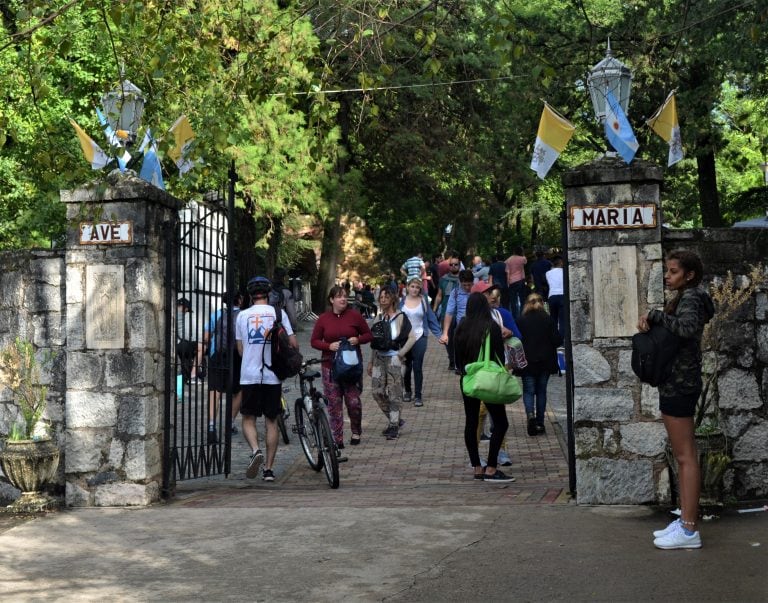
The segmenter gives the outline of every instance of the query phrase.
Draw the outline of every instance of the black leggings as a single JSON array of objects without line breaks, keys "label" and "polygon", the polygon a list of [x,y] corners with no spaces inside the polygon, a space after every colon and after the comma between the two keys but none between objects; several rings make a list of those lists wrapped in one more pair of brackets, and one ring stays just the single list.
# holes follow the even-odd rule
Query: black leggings
[{"label": "black leggings", "polygon": [[[480,399],[466,396],[462,391],[465,413],[465,428],[464,435],[465,443],[473,468],[481,465],[478,449],[477,433],[479,421]],[[496,468],[498,455],[500,447],[509,425],[504,404],[486,404],[487,410],[493,421],[493,428],[489,444],[489,450],[487,463],[489,467]]]}]

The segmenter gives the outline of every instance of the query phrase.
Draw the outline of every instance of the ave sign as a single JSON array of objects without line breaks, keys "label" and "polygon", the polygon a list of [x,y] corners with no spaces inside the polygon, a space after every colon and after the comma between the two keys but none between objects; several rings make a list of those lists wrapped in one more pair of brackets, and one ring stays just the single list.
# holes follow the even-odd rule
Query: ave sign
[{"label": "ave sign", "polygon": [[571,230],[652,228],[656,228],[656,207],[653,203],[647,205],[571,206],[570,211]]},{"label": "ave sign", "polygon": [[114,222],[92,223],[86,222],[80,223],[80,245],[97,244],[132,244],[132,221],[125,222]]}]

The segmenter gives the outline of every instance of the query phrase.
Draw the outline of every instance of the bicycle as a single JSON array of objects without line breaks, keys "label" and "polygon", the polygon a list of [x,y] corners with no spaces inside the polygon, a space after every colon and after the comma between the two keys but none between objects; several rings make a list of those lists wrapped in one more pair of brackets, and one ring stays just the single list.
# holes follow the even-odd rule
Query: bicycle
[{"label": "bicycle", "polygon": [[316,471],[323,469],[331,489],[339,488],[339,462],[345,462],[346,458],[341,458],[333,437],[328,418],[327,407],[328,402],[324,395],[314,387],[314,380],[320,377],[320,372],[308,370],[310,365],[320,363],[322,359],[317,358],[304,361],[299,372],[300,390],[301,396],[295,401],[295,408],[293,432],[298,435],[304,453],[311,468]]},{"label": "bicycle", "polygon": [[[287,422],[290,415],[287,402],[284,395],[281,398],[281,413],[277,417],[277,424],[284,443],[287,445],[290,443],[287,426]],[[290,388],[284,388],[283,392],[290,391]]]}]

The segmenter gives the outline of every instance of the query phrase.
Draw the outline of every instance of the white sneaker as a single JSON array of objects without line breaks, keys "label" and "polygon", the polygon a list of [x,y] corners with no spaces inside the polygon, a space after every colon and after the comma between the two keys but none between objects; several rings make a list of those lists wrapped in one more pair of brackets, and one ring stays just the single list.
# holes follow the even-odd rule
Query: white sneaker
[{"label": "white sneaker", "polygon": [[698,531],[689,536],[685,534],[684,530],[681,524],[677,524],[669,533],[664,536],[654,539],[654,545],[658,548],[667,550],[676,549],[694,549],[701,548],[702,544],[700,535]]},{"label": "white sneaker", "polygon": [[675,526],[680,523],[680,519],[676,519],[669,523],[667,527],[663,529],[654,531],[653,534],[654,538],[659,538],[665,536],[673,531]]}]

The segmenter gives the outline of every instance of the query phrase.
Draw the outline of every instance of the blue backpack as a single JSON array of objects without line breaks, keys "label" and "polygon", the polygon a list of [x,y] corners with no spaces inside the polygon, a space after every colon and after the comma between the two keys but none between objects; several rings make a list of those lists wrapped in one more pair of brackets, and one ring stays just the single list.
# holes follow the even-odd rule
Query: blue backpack
[{"label": "blue backpack", "polygon": [[357,383],[362,379],[363,371],[363,366],[359,351],[359,347],[351,345],[346,337],[341,337],[339,348],[335,354],[332,366],[332,378],[338,383]]}]

